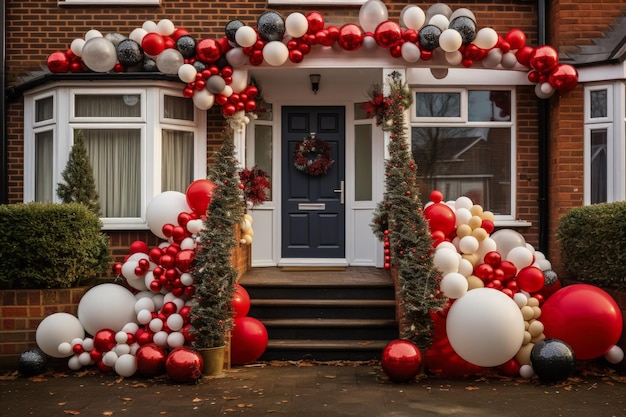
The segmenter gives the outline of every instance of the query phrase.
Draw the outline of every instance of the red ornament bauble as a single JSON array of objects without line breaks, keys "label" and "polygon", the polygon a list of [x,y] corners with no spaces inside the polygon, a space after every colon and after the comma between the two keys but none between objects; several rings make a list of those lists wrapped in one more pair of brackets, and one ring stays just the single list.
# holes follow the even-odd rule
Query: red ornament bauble
[{"label": "red ornament bauble", "polygon": [[548,80],[550,84],[553,88],[562,92],[572,91],[576,86],[578,82],[578,74],[576,69],[572,66],[568,64],[564,64],[558,66],[554,72],[549,76]]},{"label": "red ornament bauble", "polygon": [[186,199],[189,206],[197,215],[205,215],[213,195],[217,186],[211,181],[206,179],[200,179],[191,183],[186,190]]},{"label": "red ornament bauble", "polygon": [[165,48],[165,42],[164,37],[160,34],[156,32],[150,32],[143,37],[141,45],[145,53],[152,56],[155,56],[161,53]]},{"label": "red ornament bauble", "polygon": [[138,241],[133,241],[130,246],[129,251],[132,254],[139,253],[143,253],[148,254],[149,252],[147,243],[143,242],[144,241],[136,240]]},{"label": "red ornament bauble", "polygon": [[261,357],[267,347],[268,339],[267,331],[264,325],[258,319],[251,317],[239,317],[234,319],[234,327],[231,334],[231,362],[236,365],[244,365],[255,361]]},{"label": "red ornament bauble", "polygon": [[250,309],[250,297],[246,289],[240,285],[236,283],[236,287],[234,295],[233,294],[232,308],[235,314],[234,315],[235,318],[248,316],[247,315]]},{"label": "red ornament bauble", "polygon": [[541,73],[549,73],[557,67],[558,63],[558,54],[556,50],[552,47],[547,45],[536,47],[530,56],[529,62],[531,67]]},{"label": "red ornament bauble", "polygon": [[445,203],[436,203],[428,206],[424,211],[424,215],[428,221],[431,231],[442,231],[446,236],[454,230],[456,226],[456,219],[454,211]]},{"label": "red ornament bauble", "polygon": [[444,197],[440,190],[435,190],[431,192],[429,197],[431,201],[435,203],[439,203],[442,202]]},{"label": "red ornament bauble", "polygon": [[543,288],[545,281],[543,273],[540,268],[533,266],[527,266],[518,271],[517,275],[516,280],[520,289],[528,292],[529,293],[534,293],[539,291]]},{"label": "red ornament bauble", "polygon": [[93,342],[94,340],[94,348],[99,351],[104,353],[110,351],[117,343],[115,339],[115,331],[108,329],[103,329],[98,331],[94,337]]},{"label": "red ornament bauble", "polygon": [[418,347],[412,341],[401,339],[397,339],[388,343],[384,349],[381,356],[381,365],[383,370],[390,380],[397,382],[405,382],[411,380],[420,372],[422,365],[422,356]]},{"label": "red ornament bauble", "polygon": [[374,37],[379,47],[386,48],[390,48],[398,44],[402,38],[402,30],[399,24],[391,21],[384,21],[377,26],[375,30]]},{"label": "red ornament bauble", "polygon": [[551,295],[541,307],[541,321],[544,325],[546,337],[560,339],[569,345],[574,351],[576,359],[585,360],[601,357],[609,351],[618,341],[622,332],[623,324],[621,311],[617,303],[610,295],[600,288],[586,284],[574,284],[562,288]]},{"label": "red ornament bauble", "polygon": [[206,63],[214,63],[221,57],[222,53],[221,46],[216,40],[207,38],[199,41],[196,46],[197,56],[199,59]]},{"label": "red ornament bauble", "polygon": [[150,378],[151,377],[155,377],[164,374],[166,371],[166,366],[167,352],[164,348],[154,343],[148,343],[140,347],[136,352],[137,368],[137,372],[142,376]]},{"label": "red ornament bauble", "polygon": [[308,27],[307,34],[314,34],[318,31],[324,28],[324,19],[321,13],[313,11],[306,14],[306,18],[308,22]]},{"label": "red ornament bauble", "polygon": [[526,36],[522,30],[518,29],[511,29],[505,36],[504,40],[507,42],[512,50],[518,50],[525,46],[526,40]]},{"label": "red ornament bauble", "polygon": [[48,56],[47,61],[47,66],[50,71],[54,73],[67,73],[70,69],[70,61],[67,56],[65,52],[54,52]]},{"label": "red ornament bauble", "polygon": [[362,45],[364,40],[364,36],[362,31],[360,27],[355,24],[344,24],[340,29],[340,33],[338,41],[338,45],[343,49],[349,51],[353,51],[359,49]]},{"label": "red ornament bauble", "polygon": [[167,357],[166,362],[166,372],[171,379],[178,382],[192,382],[196,381],[202,377],[202,372],[204,364],[202,356],[197,351],[184,347],[179,347],[171,351]]}]

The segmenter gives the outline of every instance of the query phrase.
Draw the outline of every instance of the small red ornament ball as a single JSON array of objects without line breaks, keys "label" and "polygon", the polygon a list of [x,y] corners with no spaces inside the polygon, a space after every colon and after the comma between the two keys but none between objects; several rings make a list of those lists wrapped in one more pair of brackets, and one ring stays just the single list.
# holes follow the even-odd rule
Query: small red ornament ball
[{"label": "small red ornament ball", "polygon": [[420,372],[422,365],[422,356],[418,347],[411,341],[403,339],[397,339],[388,343],[382,352],[381,361],[381,365],[383,370],[390,380],[396,382],[406,382],[414,378]]}]

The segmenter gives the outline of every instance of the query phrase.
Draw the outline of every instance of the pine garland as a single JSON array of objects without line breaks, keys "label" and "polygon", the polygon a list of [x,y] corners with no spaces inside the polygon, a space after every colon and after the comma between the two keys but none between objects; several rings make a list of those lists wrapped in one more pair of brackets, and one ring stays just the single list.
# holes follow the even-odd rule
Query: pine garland
[{"label": "pine garland", "polygon": [[377,206],[372,227],[375,234],[381,240],[388,239],[391,259],[391,264],[397,267],[400,286],[399,293],[403,312],[401,337],[411,340],[424,350],[431,344],[434,331],[431,313],[442,310],[447,301],[439,291],[440,277],[433,264],[432,253],[432,240],[428,224],[423,214],[416,177],[416,164],[412,159],[407,144],[408,140],[405,119],[405,111],[411,104],[410,93],[402,81],[399,73],[395,72],[389,75],[390,99],[385,109],[376,111],[383,129],[390,132],[388,149],[390,157],[385,166],[385,180],[386,188],[383,199]]},{"label": "pine garland", "polygon": [[241,222],[244,212],[242,196],[234,151],[233,133],[231,129],[225,129],[223,137],[223,143],[215,158],[215,163],[209,173],[209,179],[217,185],[212,199],[209,205],[203,229],[200,234],[197,244],[194,265],[192,272],[196,287],[191,310],[191,332],[194,336],[194,347],[199,348],[217,347],[224,345],[227,333],[233,328],[233,317],[232,304],[238,272],[231,264],[231,250],[237,246],[234,226]]}]

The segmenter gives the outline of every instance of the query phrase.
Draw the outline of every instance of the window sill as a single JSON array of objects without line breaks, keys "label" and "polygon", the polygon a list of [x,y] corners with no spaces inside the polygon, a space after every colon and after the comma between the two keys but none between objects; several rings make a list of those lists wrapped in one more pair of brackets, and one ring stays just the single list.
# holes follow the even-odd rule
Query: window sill
[{"label": "window sill", "polygon": [[518,220],[498,220],[496,219],[495,223],[495,227],[498,228],[512,228],[531,227],[532,223],[528,221]]}]

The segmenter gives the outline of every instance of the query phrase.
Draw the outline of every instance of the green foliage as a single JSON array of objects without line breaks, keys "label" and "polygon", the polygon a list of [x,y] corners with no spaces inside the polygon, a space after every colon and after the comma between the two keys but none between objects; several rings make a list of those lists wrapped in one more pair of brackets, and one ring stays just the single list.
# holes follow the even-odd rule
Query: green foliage
[{"label": "green foliage", "polygon": [[217,185],[208,209],[208,215],[198,241],[192,274],[195,280],[196,288],[191,311],[191,331],[195,336],[194,347],[199,348],[209,348],[224,345],[226,334],[233,328],[233,316],[232,305],[238,272],[231,264],[231,251],[237,245],[235,226],[240,223],[244,213],[244,206],[235,157],[232,130],[225,130],[222,147],[216,155],[215,162],[209,174],[209,179]]},{"label": "green foliage", "polygon": [[565,268],[576,280],[610,290],[626,290],[626,202],[622,201],[574,208],[560,219],[557,229],[557,238],[561,245],[561,256]]},{"label": "green foliage", "polygon": [[374,233],[379,237],[388,237],[392,264],[397,267],[400,286],[399,290],[404,317],[401,322],[403,324],[402,337],[413,341],[421,348],[427,348],[431,343],[434,332],[431,312],[443,310],[446,300],[439,291],[440,278],[434,266],[432,258],[432,240],[427,221],[423,215],[416,175],[416,166],[408,150],[405,117],[405,111],[411,104],[410,94],[397,73],[392,73],[389,82],[390,91],[389,98],[391,104],[387,106],[382,117],[383,129],[390,131],[388,150],[390,157],[386,162],[386,188],[383,201],[378,204],[372,225]]},{"label": "green foliage", "polygon": [[73,144],[66,167],[62,173],[64,183],[58,183],[57,194],[63,203],[79,202],[85,205],[93,212],[97,215],[100,215],[100,205],[99,196],[96,188],[93,170],[88,157],[82,134],[79,131],[75,136]]},{"label": "green foliage", "polygon": [[0,206],[0,288],[66,288],[80,285],[86,279],[92,278],[110,269],[109,238],[101,232],[101,222],[97,216],[81,204],[28,203]]}]

